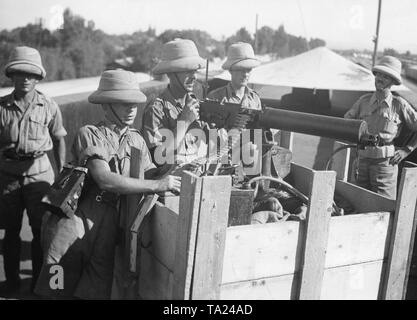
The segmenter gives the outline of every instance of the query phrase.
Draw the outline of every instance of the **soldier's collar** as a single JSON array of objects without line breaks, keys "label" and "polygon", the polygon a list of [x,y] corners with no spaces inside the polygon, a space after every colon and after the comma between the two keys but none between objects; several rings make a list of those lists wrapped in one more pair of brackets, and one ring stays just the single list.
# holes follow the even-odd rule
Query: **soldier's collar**
[{"label": "soldier's collar", "polygon": [[106,118],[104,118],[104,119],[100,124],[109,129],[120,137],[121,136],[126,133],[128,128],[127,127],[123,128],[121,128],[115,124],[111,121]]},{"label": "soldier's collar", "polygon": [[[4,98],[6,102],[6,107],[10,107],[14,105],[20,109],[21,109],[22,112],[24,112],[16,101],[15,96],[15,91],[13,90],[10,94],[4,97]],[[46,103],[42,94],[36,90],[35,90],[33,98],[29,105],[35,104],[43,106]]]},{"label": "soldier's collar", "polygon": [[[392,106],[393,96],[391,92],[389,92],[387,96],[381,101],[385,102],[391,109]],[[378,102],[377,96],[376,92],[374,92],[371,98],[371,104]]]},{"label": "soldier's collar", "polygon": [[[232,87],[231,82],[229,82],[226,88],[227,92],[229,96],[229,97],[236,96],[237,96],[236,94],[236,90],[234,90],[233,85]],[[249,95],[250,91],[248,86],[245,86],[244,94],[242,98],[243,100],[244,96]]]}]

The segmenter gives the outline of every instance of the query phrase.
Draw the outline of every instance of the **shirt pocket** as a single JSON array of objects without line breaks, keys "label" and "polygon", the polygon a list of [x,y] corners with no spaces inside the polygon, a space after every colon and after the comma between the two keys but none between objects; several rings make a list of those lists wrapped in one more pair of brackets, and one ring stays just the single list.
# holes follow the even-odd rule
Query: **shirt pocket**
[{"label": "shirt pocket", "polygon": [[398,131],[398,127],[400,126],[401,122],[398,116],[396,115],[389,116],[385,115],[384,114],[385,123],[383,131],[393,136],[394,139]]},{"label": "shirt pocket", "polygon": [[29,117],[28,132],[28,139],[31,140],[40,140],[45,138],[48,133],[48,127],[44,118],[39,116],[40,115],[30,115]]}]

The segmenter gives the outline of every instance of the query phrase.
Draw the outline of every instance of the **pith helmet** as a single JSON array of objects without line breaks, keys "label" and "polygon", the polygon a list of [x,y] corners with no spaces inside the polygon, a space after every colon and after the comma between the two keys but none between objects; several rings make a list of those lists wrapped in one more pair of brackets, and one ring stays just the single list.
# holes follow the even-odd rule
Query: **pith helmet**
[{"label": "pith helmet", "polygon": [[194,42],[190,40],[186,39],[177,39],[165,43],[162,49],[162,55],[161,60],[156,66],[153,70],[153,74],[161,74],[175,72],[179,72],[196,70],[204,68],[205,64],[205,60],[200,57],[196,46]]},{"label": "pith helmet", "polygon": [[109,70],[103,72],[101,76],[98,89],[88,97],[88,101],[95,104],[116,103],[141,103],[146,102],[147,98],[140,90],[139,83],[134,73],[123,70]]},{"label": "pith helmet", "polygon": [[14,49],[9,57],[9,61],[6,65],[4,70],[7,77],[9,77],[15,72],[23,72],[36,75],[41,77],[42,80],[46,76],[46,72],[42,64],[41,57],[37,49],[25,46],[19,46]]},{"label": "pith helmet", "polygon": [[402,83],[401,74],[402,65],[400,60],[392,56],[385,56],[381,58],[381,59],[372,69],[372,73],[379,72],[385,74],[393,78],[395,82],[396,85],[400,85]]},{"label": "pith helmet", "polygon": [[227,59],[221,67],[226,70],[247,69],[251,69],[256,67],[260,65],[260,61],[256,58],[252,47],[249,43],[240,42],[233,44],[229,47],[228,52]]}]

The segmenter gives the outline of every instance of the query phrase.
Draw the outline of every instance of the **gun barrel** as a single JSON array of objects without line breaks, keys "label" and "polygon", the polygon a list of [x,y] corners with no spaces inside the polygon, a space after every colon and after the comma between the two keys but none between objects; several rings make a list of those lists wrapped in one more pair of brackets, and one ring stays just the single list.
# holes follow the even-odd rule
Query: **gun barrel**
[{"label": "gun barrel", "polygon": [[265,128],[271,128],[307,134],[358,143],[362,140],[367,133],[367,125],[365,121],[359,120],[346,119],[335,117],[313,114],[290,111],[270,108],[266,108],[264,112],[259,115],[258,122],[259,125]]}]

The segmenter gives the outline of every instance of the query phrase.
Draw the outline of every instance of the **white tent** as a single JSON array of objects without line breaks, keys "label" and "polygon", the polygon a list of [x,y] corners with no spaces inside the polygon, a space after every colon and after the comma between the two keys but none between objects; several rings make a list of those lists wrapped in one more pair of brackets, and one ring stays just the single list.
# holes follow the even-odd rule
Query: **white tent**
[{"label": "white tent", "polygon": [[[374,78],[371,71],[349,60],[325,47],[319,47],[296,56],[264,64],[253,70],[249,81],[253,84],[304,88],[338,90],[351,91],[375,91]],[[215,77],[226,80],[230,80],[230,73],[226,71]],[[405,86],[395,86],[392,90],[408,90]]]}]

